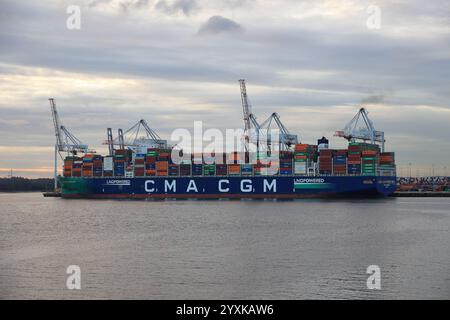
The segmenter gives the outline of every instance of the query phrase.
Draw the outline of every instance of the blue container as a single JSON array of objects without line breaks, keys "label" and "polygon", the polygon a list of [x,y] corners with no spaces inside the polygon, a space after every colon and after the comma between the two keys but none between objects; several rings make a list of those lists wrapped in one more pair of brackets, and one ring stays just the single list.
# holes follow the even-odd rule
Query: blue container
[{"label": "blue container", "polygon": [[292,169],[288,170],[290,169],[285,169],[281,168],[280,171],[280,175],[292,175]]},{"label": "blue container", "polygon": [[351,174],[360,174],[361,172],[361,165],[359,164],[348,164],[347,167],[347,172]]},{"label": "blue container", "polygon": [[252,173],[253,171],[252,165],[241,165],[241,172],[244,173]]}]

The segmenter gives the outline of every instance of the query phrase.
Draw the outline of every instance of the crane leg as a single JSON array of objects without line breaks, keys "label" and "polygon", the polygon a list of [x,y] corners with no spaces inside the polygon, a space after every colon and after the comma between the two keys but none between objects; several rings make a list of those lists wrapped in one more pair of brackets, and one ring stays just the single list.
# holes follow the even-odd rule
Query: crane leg
[{"label": "crane leg", "polygon": [[54,158],[54,190],[56,193],[57,189],[57,158],[58,148],[56,144],[55,143]]}]

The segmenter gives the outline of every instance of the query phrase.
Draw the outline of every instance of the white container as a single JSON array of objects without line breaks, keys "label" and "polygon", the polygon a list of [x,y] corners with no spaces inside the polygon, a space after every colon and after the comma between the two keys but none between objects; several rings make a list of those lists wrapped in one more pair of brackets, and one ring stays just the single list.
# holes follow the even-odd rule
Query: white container
[{"label": "white container", "polygon": [[113,169],[113,157],[109,156],[105,157],[104,156],[103,165],[103,170],[108,171],[112,171]]},{"label": "white container", "polygon": [[134,172],[132,171],[125,171],[125,177],[128,178],[133,178],[134,176]]}]

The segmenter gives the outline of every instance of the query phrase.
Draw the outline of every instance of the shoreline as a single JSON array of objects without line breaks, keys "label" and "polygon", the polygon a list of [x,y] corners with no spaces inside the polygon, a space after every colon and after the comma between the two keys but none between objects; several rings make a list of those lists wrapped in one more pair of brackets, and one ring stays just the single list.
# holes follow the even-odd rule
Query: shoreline
[{"label": "shoreline", "polygon": [[391,196],[392,197],[450,197],[450,192],[435,192],[409,191],[402,191],[398,192],[394,192]]}]

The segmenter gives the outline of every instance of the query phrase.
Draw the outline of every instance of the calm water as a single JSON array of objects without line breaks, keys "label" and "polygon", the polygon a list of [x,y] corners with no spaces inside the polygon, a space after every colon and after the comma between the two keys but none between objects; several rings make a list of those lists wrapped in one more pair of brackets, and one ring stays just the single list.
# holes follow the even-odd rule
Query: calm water
[{"label": "calm water", "polygon": [[[335,200],[312,200],[285,202],[261,201],[93,201],[44,198],[38,193],[22,194],[0,194],[0,298],[32,298],[71,298],[216,299],[226,298],[259,299],[317,299],[450,298],[450,198],[432,199],[413,198],[357,201]],[[66,268],[70,265],[80,265],[82,290],[66,290]],[[366,268],[374,263],[381,268],[381,290],[368,290],[366,286]]]}]

